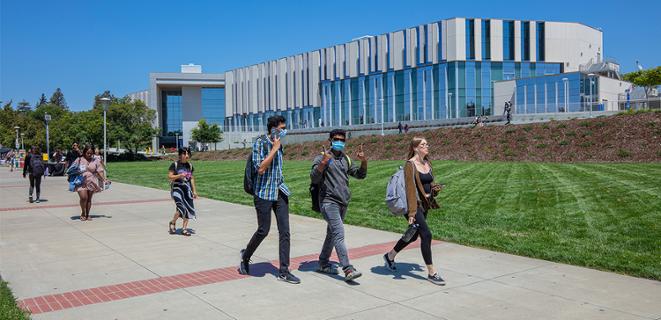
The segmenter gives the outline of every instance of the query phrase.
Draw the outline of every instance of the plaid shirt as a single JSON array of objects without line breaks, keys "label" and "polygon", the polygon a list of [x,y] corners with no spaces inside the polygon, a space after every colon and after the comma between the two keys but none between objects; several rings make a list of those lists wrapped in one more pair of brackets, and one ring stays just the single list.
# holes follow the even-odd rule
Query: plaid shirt
[{"label": "plaid shirt", "polygon": [[[254,194],[261,199],[272,201],[278,201],[278,191],[282,191],[285,195],[290,196],[290,192],[287,186],[285,185],[282,171],[283,159],[282,146],[274,157],[270,165],[262,175],[257,174],[255,179]],[[255,171],[257,171],[262,162],[269,154],[273,145],[270,139],[265,136],[259,136],[256,140],[253,146],[252,155],[252,160]]]}]

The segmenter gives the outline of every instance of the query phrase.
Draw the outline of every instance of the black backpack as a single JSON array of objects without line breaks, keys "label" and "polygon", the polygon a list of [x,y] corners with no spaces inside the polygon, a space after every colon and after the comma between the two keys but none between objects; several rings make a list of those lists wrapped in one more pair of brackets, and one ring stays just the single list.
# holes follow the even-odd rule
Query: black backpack
[{"label": "black backpack", "polygon": [[[244,173],[244,191],[250,195],[254,195],[254,185],[255,179],[254,179],[258,172],[254,168],[252,158],[252,149],[248,156]],[[259,139],[264,139],[266,136],[257,138]]]},{"label": "black backpack", "polygon": [[[316,212],[321,212],[320,205],[320,192],[321,184],[323,183],[324,179],[322,178],[321,182],[318,184],[311,183],[309,187],[309,189],[311,200],[311,209]],[[346,158],[348,163],[348,167],[351,168],[352,164],[352,162],[349,156],[345,154],[345,158]]]},{"label": "black backpack", "polygon": [[45,167],[43,162],[39,155],[34,155],[33,153],[30,158],[30,162],[31,172],[33,176],[43,176],[45,171]]}]

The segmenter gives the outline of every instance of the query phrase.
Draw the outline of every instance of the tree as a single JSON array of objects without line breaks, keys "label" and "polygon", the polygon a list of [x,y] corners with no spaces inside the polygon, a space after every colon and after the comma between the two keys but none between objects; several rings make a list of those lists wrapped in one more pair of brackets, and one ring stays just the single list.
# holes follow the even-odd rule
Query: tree
[{"label": "tree", "polygon": [[641,70],[625,74],[623,78],[627,81],[631,82],[635,85],[640,86],[645,88],[645,96],[647,100],[652,90],[657,86],[661,85],[661,66],[657,66],[656,68],[644,70]]},{"label": "tree", "polygon": [[[109,141],[115,141],[120,140],[124,146],[125,144],[130,152],[137,153],[140,148],[150,145],[153,137],[157,135],[158,131],[151,126],[156,117],[156,111],[148,107],[141,101],[129,101],[123,98],[117,100],[117,102],[110,105],[107,115],[108,119],[108,137]],[[93,112],[103,112],[95,108]]]},{"label": "tree", "polygon": [[38,103],[36,105],[37,108],[48,103],[47,99],[46,98],[44,93],[42,93]]},{"label": "tree", "polygon": [[53,94],[50,99],[50,103],[58,106],[64,109],[67,109],[67,106],[66,101],[62,92],[60,88],[57,88],[55,92]]},{"label": "tree", "polygon": [[200,119],[197,127],[191,130],[192,135],[192,139],[201,143],[213,143],[215,144],[223,140],[223,136],[220,127],[216,124],[209,125],[205,119]]}]

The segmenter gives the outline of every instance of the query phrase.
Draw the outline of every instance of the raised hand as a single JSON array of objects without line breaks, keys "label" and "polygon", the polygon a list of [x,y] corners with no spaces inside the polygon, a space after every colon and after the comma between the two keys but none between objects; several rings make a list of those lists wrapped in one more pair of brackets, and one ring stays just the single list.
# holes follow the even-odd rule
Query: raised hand
[{"label": "raised hand", "polygon": [[280,138],[277,134],[273,139],[273,149],[275,150],[279,150],[281,146],[281,144]]},{"label": "raised hand", "polygon": [[359,147],[357,154],[357,158],[362,161],[365,161],[366,159],[363,149],[363,144],[360,144]]}]

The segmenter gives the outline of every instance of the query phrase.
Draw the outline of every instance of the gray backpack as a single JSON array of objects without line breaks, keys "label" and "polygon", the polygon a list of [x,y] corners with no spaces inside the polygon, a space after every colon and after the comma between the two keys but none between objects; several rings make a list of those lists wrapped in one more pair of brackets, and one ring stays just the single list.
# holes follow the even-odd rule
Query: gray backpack
[{"label": "gray backpack", "polygon": [[[400,166],[397,172],[392,175],[387,185],[386,192],[385,200],[386,204],[390,211],[393,215],[398,216],[406,215],[408,211],[408,207],[406,195],[405,178],[404,168]],[[415,196],[418,197],[417,191]]]}]

